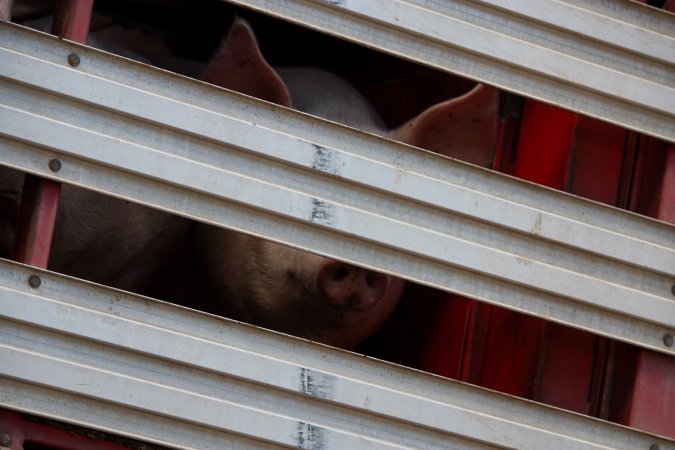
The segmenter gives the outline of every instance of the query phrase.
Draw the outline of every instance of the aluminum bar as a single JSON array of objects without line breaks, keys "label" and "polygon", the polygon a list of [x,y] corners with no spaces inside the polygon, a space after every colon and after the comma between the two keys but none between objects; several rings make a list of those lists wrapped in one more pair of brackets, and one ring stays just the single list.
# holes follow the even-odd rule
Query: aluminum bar
[{"label": "aluminum bar", "polygon": [[276,445],[311,449],[378,448],[553,448],[560,449],[647,448],[658,444],[662,450],[675,448],[675,442],[627,428],[454,381],[444,379],[317,344],[95,285],[0,259],[0,406],[38,414],[176,448],[230,448],[233,443],[247,447]]},{"label": "aluminum bar", "polygon": [[[206,222],[239,230],[535,315],[674,355],[675,351],[664,337],[675,333],[675,303],[671,289],[675,278],[675,227],[491,172],[129,61],[10,24],[0,26],[0,160],[5,165],[124,198]],[[81,62],[77,68],[69,67],[66,56],[77,51]],[[49,161],[58,157],[60,171],[51,171]]]},{"label": "aluminum bar", "polygon": [[439,0],[227,0],[300,25],[432,67],[474,79],[513,92],[675,142],[675,15],[626,1],[541,0]]}]

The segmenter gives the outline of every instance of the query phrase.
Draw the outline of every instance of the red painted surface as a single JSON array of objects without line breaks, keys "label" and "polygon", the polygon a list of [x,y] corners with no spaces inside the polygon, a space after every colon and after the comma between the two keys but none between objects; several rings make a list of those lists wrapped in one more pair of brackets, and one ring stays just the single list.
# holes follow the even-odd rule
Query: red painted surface
[{"label": "red painted surface", "polygon": [[23,190],[19,220],[17,226],[18,231],[15,239],[14,258],[18,261],[38,267],[46,268],[48,264],[54,226],[56,219],[61,189],[61,184],[50,180],[40,178],[30,175],[26,175]]},{"label": "red painted surface", "polygon": [[635,378],[631,391],[631,407],[628,411],[626,424],[632,427],[675,438],[675,358],[645,350],[640,350],[637,357]]},{"label": "red painted surface", "polygon": [[436,374],[456,379],[460,378],[460,371],[462,366],[469,327],[469,320],[477,302],[470,299],[456,295],[440,293],[437,294],[440,300],[434,320],[428,322],[429,337],[426,347],[419,347],[417,360],[415,366]]},{"label": "red painted surface", "polygon": [[[82,429],[60,427],[58,424],[36,419],[10,410],[0,409],[0,433],[9,435],[11,440],[10,449],[15,450],[33,449],[48,450],[89,450],[93,449],[110,450],[116,450],[132,448],[127,445],[118,445],[108,439],[103,434]],[[123,441],[127,444],[132,441]]]},{"label": "red painted surface", "polygon": [[517,153],[512,174],[517,177],[546,186],[561,189],[565,187],[577,116],[570,112],[558,108],[534,101],[526,101],[523,112]]},{"label": "red painted surface", "polygon": [[675,358],[642,349],[622,343],[615,343],[614,353],[616,373],[612,380],[613,384],[608,387],[609,393],[604,413],[601,417],[606,419],[653,433],[675,438]]},{"label": "red painted surface", "polygon": [[547,323],[542,338],[538,370],[535,380],[533,400],[589,415],[595,415],[599,407],[608,340],[590,333],[551,323]]},{"label": "red painted surface", "polygon": [[[609,419],[633,427],[675,438],[675,358],[622,344],[617,346],[617,364],[624,372],[617,371],[607,408]],[[675,223],[675,145],[651,138],[643,138],[640,143],[631,198],[630,207],[638,212],[650,215],[658,219]]]},{"label": "red painted surface", "polygon": [[52,34],[77,42],[86,43],[89,30],[94,0],[57,0],[55,4],[53,27]]},{"label": "red painted surface", "polygon": [[627,137],[626,130],[598,120],[584,117],[580,117],[577,124],[572,166],[570,172],[569,191],[576,195],[614,206],[619,206],[619,194],[622,181],[622,169],[626,155],[625,149]]},{"label": "red painted surface", "polygon": [[475,309],[472,333],[467,341],[466,354],[463,364],[464,380],[479,385],[510,394],[532,399],[533,383],[536,372],[541,337],[545,324],[543,320],[507,310],[502,308],[479,303]]}]

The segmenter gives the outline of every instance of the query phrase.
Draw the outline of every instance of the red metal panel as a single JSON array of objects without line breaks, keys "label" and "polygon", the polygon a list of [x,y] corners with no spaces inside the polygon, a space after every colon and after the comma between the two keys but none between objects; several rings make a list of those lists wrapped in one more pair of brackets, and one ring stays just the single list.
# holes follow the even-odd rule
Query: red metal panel
[{"label": "red metal panel", "polygon": [[536,377],[533,398],[538,401],[577,412],[590,415],[596,415],[599,404],[602,384],[604,377],[604,365],[606,358],[608,340],[599,336],[547,322],[542,340],[538,371]]},{"label": "red metal panel", "polygon": [[[649,351],[625,345],[621,345],[617,351],[617,365],[628,370],[624,373],[617,371],[610,397],[605,408],[610,419],[634,427],[675,438],[675,358]],[[631,207],[642,213],[649,213],[659,219],[675,223],[675,146],[652,138],[644,138],[640,147],[639,174],[635,179]]]},{"label": "red metal panel", "polygon": [[619,193],[622,180],[622,168],[624,163],[627,134],[626,130],[598,120],[585,117],[579,117],[577,127],[569,185],[570,192],[580,196],[615,206],[619,204]]},{"label": "red metal panel", "polygon": [[523,179],[554,188],[561,189],[565,187],[577,116],[570,112],[558,108],[534,101],[526,101],[521,122],[521,128],[513,175]]},{"label": "red metal panel", "polygon": [[133,448],[142,449],[159,449],[159,447],[74,426],[62,424],[48,420],[25,415],[12,411],[0,409],[0,446],[7,447],[12,450],[89,450],[93,449],[110,450],[116,450]]},{"label": "red metal panel", "polygon": [[469,328],[469,320],[477,302],[461,296],[442,293],[439,297],[439,307],[435,310],[436,315],[433,321],[428,321],[429,344],[418,350],[419,354],[416,366],[424,370],[444,376],[459,379]]},{"label": "red metal panel", "polygon": [[631,407],[628,413],[626,424],[633,427],[675,438],[675,359],[669,356],[643,350],[638,353],[636,364],[636,373],[634,383],[632,387]]},{"label": "red metal panel", "polygon": [[540,343],[545,324],[543,320],[485,304],[479,304],[475,312],[473,333],[467,343],[466,356],[463,361],[463,372],[466,381],[503,392],[527,398],[532,398],[533,389]]}]

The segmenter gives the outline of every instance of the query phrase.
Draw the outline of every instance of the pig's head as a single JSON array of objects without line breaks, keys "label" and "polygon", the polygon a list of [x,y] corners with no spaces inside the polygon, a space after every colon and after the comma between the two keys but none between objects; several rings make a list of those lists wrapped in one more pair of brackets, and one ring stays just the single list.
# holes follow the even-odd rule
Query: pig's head
[{"label": "pig's head", "polygon": [[395,308],[404,288],[403,280],[247,235],[201,224],[197,231],[197,254],[209,287],[207,293],[218,303],[205,305],[209,311],[268,328],[344,348],[352,347],[376,330]]},{"label": "pig's head", "polygon": [[[206,225],[198,225],[196,233],[197,258],[217,303],[211,306],[211,310],[234,318],[302,337],[345,348],[353,347],[374,332],[390,315],[400,299],[404,286],[403,280],[242,234]],[[373,108],[350,83],[328,72],[311,68],[273,69],[262,56],[250,26],[244,20],[236,20],[219,50],[205,68],[202,78],[211,83],[338,122],[452,156],[460,156],[480,164],[487,164],[492,148],[496,126],[496,91],[481,85],[462,97],[436,105],[396,130],[387,130]]]}]

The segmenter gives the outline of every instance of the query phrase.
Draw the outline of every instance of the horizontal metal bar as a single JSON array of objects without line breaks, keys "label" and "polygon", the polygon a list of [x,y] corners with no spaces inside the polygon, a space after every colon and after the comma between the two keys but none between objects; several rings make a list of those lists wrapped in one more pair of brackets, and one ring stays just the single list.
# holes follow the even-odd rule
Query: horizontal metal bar
[{"label": "horizontal metal bar", "polygon": [[543,1],[501,0],[364,0],[336,1],[314,0],[227,0],[244,6],[344,39],[432,67],[475,79],[488,84],[668,140],[675,141],[675,21],[675,16],[630,2],[616,1],[547,0]]},{"label": "horizontal metal bar", "polygon": [[[663,337],[675,329],[675,305],[671,290],[675,274],[675,227],[560,193],[376,137],[57,39],[9,24],[0,25],[0,61],[0,162],[18,169],[100,191],[210,223],[247,232],[420,282],[671,354],[675,349],[665,346]],[[78,51],[81,62],[76,70],[66,65],[66,55]],[[62,170],[52,173],[47,162],[58,156]]]},{"label": "horizontal metal bar", "polygon": [[645,448],[657,443],[661,449],[672,448],[673,441],[451,380],[444,379],[287,336],[6,261],[0,262],[0,406],[46,415],[151,442],[183,448],[223,448],[233,438],[252,446],[271,444],[324,449],[376,447],[381,448],[554,448],[558,449]]}]

